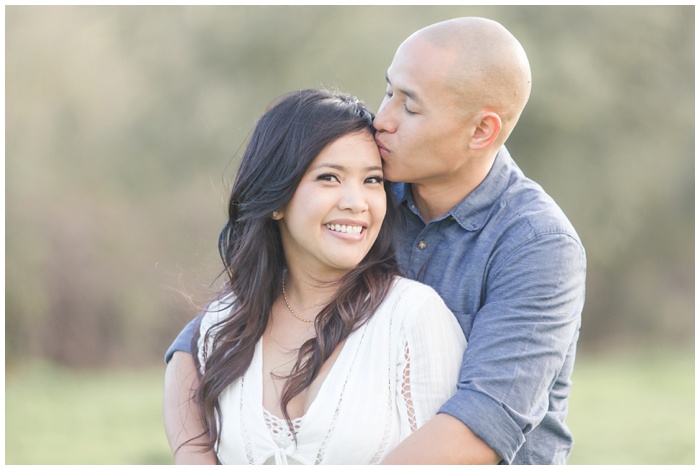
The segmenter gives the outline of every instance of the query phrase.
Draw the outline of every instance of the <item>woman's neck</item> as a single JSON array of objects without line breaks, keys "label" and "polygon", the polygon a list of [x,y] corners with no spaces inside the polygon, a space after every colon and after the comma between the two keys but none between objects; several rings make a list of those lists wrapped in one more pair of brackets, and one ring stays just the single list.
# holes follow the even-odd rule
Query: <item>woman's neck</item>
[{"label": "woman's neck", "polygon": [[312,274],[305,270],[301,269],[288,268],[283,275],[284,290],[283,295],[288,308],[294,313],[306,319],[314,318],[327,305],[328,305],[337,293],[341,274]]}]

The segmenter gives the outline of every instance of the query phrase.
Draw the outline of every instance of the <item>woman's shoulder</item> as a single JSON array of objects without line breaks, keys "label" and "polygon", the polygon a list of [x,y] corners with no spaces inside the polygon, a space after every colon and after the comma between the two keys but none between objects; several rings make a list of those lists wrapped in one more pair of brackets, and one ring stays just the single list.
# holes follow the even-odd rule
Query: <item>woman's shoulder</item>
[{"label": "woman's shoulder", "polygon": [[438,293],[429,285],[403,277],[397,276],[387,297],[396,299],[402,302],[406,302],[411,303],[416,302],[420,303],[429,302],[436,302],[444,305],[444,302]]},{"label": "woman's shoulder", "polygon": [[210,354],[213,347],[214,338],[221,327],[221,322],[231,315],[235,299],[232,293],[221,297],[209,303],[203,313],[199,327],[199,335],[197,339],[197,352],[200,366],[200,373],[204,373],[207,354]]},{"label": "woman's shoulder", "polygon": [[232,309],[235,302],[234,294],[230,293],[210,302],[203,313],[202,319],[199,330],[203,332],[208,330],[213,326],[224,320],[231,315]]},{"label": "woman's shoulder", "polygon": [[420,282],[401,277],[397,277],[388,296],[384,303],[383,314],[390,319],[389,330],[402,337],[421,342],[445,342],[444,347],[448,348],[449,344],[461,344],[464,340],[464,334],[455,316],[445,303],[436,290],[429,286]]},{"label": "woman's shoulder", "polygon": [[397,317],[405,321],[412,318],[420,320],[420,317],[429,317],[433,319],[444,317],[448,318],[454,316],[438,293],[432,287],[414,280],[397,276],[384,302],[384,306],[393,312],[392,316]]}]

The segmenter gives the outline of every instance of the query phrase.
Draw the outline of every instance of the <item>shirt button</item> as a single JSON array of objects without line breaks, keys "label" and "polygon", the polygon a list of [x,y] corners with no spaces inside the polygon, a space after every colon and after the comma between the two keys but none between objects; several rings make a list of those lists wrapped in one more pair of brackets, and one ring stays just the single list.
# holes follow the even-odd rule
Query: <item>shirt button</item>
[{"label": "shirt button", "polygon": [[420,240],[418,244],[418,248],[421,250],[423,250],[427,247],[427,243],[423,240]]}]

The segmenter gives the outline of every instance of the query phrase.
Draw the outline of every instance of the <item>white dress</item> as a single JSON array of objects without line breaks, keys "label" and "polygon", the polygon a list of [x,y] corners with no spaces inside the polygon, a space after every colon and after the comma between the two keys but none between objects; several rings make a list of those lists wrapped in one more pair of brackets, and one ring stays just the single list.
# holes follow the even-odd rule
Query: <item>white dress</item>
[{"label": "white dress", "polygon": [[[230,385],[219,398],[222,415],[221,441],[216,451],[221,464],[376,464],[403,439],[434,416],[439,408],[455,391],[466,341],[457,320],[436,292],[428,286],[403,278],[397,278],[385,300],[369,321],[350,335],[306,414],[293,422],[297,433],[297,445],[291,439],[285,422],[262,408],[262,339],[257,343],[252,362],[245,374]],[[209,328],[230,313],[230,309],[217,312],[215,305],[204,317],[201,324],[199,347],[200,362],[204,353],[204,335]]]}]

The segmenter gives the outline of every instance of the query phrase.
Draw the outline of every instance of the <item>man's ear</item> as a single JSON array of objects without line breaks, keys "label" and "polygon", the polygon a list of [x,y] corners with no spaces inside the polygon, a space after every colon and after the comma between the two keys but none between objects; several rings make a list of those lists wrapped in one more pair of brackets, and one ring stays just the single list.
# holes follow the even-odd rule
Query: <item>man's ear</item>
[{"label": "man's ear", "polygon": [[491,112],[484,112],[479,114],[475,117],[476,121],[476,127],[469,145],[472,150],[482,150],[490,146],[496,140],[500,133],[502,126],[502,121],[498,114]]}]

